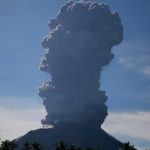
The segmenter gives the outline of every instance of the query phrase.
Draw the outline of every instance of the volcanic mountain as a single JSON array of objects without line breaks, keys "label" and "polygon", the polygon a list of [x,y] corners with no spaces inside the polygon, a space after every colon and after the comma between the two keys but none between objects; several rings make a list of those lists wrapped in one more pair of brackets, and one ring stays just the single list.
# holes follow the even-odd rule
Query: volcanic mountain
[{"label": "volcanic mountain", "polygon": [[16,140],[16,143],[19,144],[19,148],[21,149],[21,145],[26,141],[37,141],[41,143],[45,150],[54,149],[56,143],[62,141],[62,140],[69,144],[74,144],[83,147],[91,146],[97,148],[105,150],[118,150],[121,144],[122,143],[112,137],[103,130],[101,126],[108,114],[106,103],[107,97],[104,91],[101,90],[100,83],[100,78],[103,67],[108,65],[109,62],[113,59],[114,55],[111,51],[112,47],[119,44],[123,38],[123,29],[120,18],[117,12],[111,11],[109,7],[105,4],[101,4],[89,2],[90,1],[74,2],[70,1],[62,7],[55,18],[51,20],[49,24],[50,30],[49,34],[45,36],[42,42],[42,45],[44,49],[44,55],[41,60],[40,66],[40,70],[44,71],[51,75],[52,79],[43,84],[39,89],[39,94],[42,99],[47,112],[46,117],[40,122],[45,126],[49,125],[53,127],[48,129],[40,129],[31,131],[22,137]]}]

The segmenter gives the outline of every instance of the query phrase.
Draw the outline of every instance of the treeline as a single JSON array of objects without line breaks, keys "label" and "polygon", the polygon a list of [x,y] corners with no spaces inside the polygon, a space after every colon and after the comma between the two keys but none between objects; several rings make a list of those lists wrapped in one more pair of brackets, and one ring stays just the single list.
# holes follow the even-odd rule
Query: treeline
[{"label": "treeline", "polygon": [[[84,149],[78,146],[74,145],[68,145],[64,142],[62,141],[58,143],[57,143],[55,147],[55,150],[97,150],[97,149],[91,148],[93,147],[88,147]],[[22,150],[44,150],[44,146],[43,146],[38,142],[32,142],[26,141],[23,145]],[[6,141],[2,141],[0,145],[0,150],[16,150],[18,146],[17,145],[14,141],[4,140]],[[119,149],[120,150],[138,150],[135,147],[128,142],[123,144],[122,145]],[[150,149],[144,149],[146,150],[150,150]],[[101,150],[99,148],[98,150]]]}]

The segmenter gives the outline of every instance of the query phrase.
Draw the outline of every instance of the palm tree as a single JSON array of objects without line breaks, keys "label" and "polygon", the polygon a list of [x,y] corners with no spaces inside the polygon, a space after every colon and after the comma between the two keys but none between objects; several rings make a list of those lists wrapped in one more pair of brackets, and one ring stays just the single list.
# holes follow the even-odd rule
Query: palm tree
[{"label": "palm tree", "polygon": [[23,149],[26,150],[30,150],[31,149],[30,145],[28,141],[26,141],[23,146]]},{"label": "palm tree", "polygon": [[136,150],[138,149],[134,148],[133,144],[132,146],[128,141],[126,144],[125,142],[119,150]]},{"label": "palm tree", "polygon": [[67,147],[67,150],[76,150],[76,149],[75,145],[70,145],[68,149]]},{"label": "palm tree", "polygon": [[87,147],[86,150],[93,150],[95,149],[91,147]]},{"label": "palm tree", "polygon": [[65,141],[61,141],[61,142],[56,144],[56,150],[66,150],[67,148],[65,143],[63,142]]},{"label": "palm tree", "polygon": [[[74,145],[69,145],[71,146],[67,147],[67,150],[84,150],[82,148]],[[93,149],[85,149],[88,150],[95,150]]]},{"label": "palm tree", "polygon": [[15,142],[13,141],[11,141],[9,146],[9,150],[15,150],[15,149],[17,146]]},{"label": "palm tree", "polygon": [[31,150],[42,150],[43,148],[39,142],[33,142],[31,145]]},{"label": "palm tree", "polygon": [[1,142],[0,150],[15,150],[15,149],[17,146],[15,142],[13,141],[6,140]]},{"label": "palm tree", "polygon": [[3,141],[1,143],[0,150],[9,150],[10,145],[10,141],[8,140]]}]

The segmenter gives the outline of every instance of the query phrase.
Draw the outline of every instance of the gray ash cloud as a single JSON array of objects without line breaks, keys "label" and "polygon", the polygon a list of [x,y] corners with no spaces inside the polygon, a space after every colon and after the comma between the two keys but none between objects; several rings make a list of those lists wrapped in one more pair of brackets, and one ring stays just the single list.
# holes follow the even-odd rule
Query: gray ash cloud
[{"label": "gray ash cloud", "polygon": [[42,120],[42,124],[49,124],[53,125],[64,122],[86,124],[86,126],[100,126],[106,118],[107,114],[107,108],[106,104],[107,97],[104,91],[99,90],[100,86],[99,82],[102,69],[113,59],[114,55],[111,51],[111,48],[121,42],[123,38],[123,28],[118,13],[111,11],[108,5],[89,2],[77,2],[77,3],[70,1],[63,6],[60,10],[55,18],[51,20],[49,24],[50,30],[49,34],[45,36],[42,42],[42,46],[44,47],[44,55],[41,60],[40,69],[52,75],[52,80],[45,83],[41,86],[39,90],[39,94],[43,99],[43,103],[46,109],[47,113],[46,117]]}]

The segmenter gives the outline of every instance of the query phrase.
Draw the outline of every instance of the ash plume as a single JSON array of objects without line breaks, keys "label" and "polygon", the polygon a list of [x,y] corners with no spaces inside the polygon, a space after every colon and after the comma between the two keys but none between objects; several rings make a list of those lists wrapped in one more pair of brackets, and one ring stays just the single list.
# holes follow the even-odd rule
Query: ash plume
[{"label": "ash plume", "polygon": [[40,66],[40,70],[44,71],[52,75],[52,80],[45,83],[41,86],[39,90],[39,94],[43,99],[43,103],[45,107],[47,112],[47,116],[42,120],[42,124],[54,125],[64,123],[62,122],[84,124],[87,126],[100,126],[104,121],[107,115],[107,108],[106,104],[107,97],[104,91],[98,90],[100,89],[100,85],[99,81],[102,69],[113,59],[114,55],[111,51],[111,48],[121,42],[123,37],[123,28],[118,13],[111,11],[107,5],[83,1],[77,3],[70,1],[63,6],[60,10],[55,18],[51,20],[49,24],[50,32],[47,36],[45,36],[42,42],[42,46],[44,47],[44,55],[42,58]]}]

